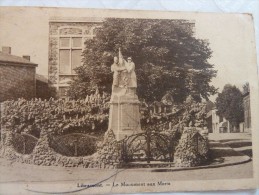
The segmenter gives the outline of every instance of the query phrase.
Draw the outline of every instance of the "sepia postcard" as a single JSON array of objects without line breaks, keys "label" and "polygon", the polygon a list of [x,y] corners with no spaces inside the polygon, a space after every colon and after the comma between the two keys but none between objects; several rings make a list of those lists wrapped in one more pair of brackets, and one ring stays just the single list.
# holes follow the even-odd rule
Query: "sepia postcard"
[{"label": "sepia postcard", "polygon": [[200,13],[180,12],[115,10],[33,7],[0,7],[0,118],[0,194],[115,194],[134,193],[215,191],[253,189],[258,188],[258,138],[259,94],[255,36],[253,16],[249,14]]}]

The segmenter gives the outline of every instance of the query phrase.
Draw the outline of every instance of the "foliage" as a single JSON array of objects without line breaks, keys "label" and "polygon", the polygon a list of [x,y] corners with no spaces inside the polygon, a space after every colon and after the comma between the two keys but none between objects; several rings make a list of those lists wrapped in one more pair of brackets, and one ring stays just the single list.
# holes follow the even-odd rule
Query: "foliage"
[{"label": "foliage", "polygon": [[167,91],[173,92],[175,101],[183,101],[190,94],[200,100],[200,96],[206,99],[210,96],[216,93],[215,87],[210,85],[211,79],[216,76],[216,72],[213,68],[213,65],[209,64],[207,60],[211,57],[212,52],[207,41],[195,38],[194,35],[194,23],[184,20],[166,20],[144,19],[123,19],[107,18],[102,24],[100,28],[96,29],[96,35],[94,39],[90,39],[85,42],[85,49],[83,53],[83,65],[76,70],[78,76],[72,84],[68,93],[74,98],[79,98],[84,96],[97,88],[102,92],[111,93],[112,77],[110,67],[113,62],[113,56],[117,56],[119,47],[124,56],[132,56],[136,66],[136,71],[138,82],[138,95],[142,98],[149,102],[156,100],[160,100]]},{"label": "foliage", "polygon": [[206,127],[207,123],[206,122],[206,103],[202,103],[196,102],[190,95],[186,100],[183,105],[185,110],[182,117],[182,123],[186,125],[183,126],[188,127]]},{"label": "foliage", "polygon": [[38,137],[42,134],[48,134],[59,135],[78,132],[80,133],[103,134],[107,130],[108,120],[108,111],[109,109],[107,103],[101,99],[97,100],[79,100],[75,101],[57,100],[52,99],[43,101],[40,99],[35,99],[28,101],[21,99],[17,100],[19,101],[8,101],[4,102],[4,110],[2,114],[1,122],[3,126],[7,126],[14,132],[20,133],[25,132],[33,135]]},{"label": "foliage", "polygon": [[226,118],[231,124],[238,128],[239,124],[239,123],[244,121],[244,116],[243,99],[241,91],[235,86],[233,86],[229,84],[227,84],[226,86],[225,84],[223,91],[220,93],[219,94],[216,100],[217,114],[222,117]]},{"label": "foliage", "polygon": [[174,161],[175,159],[176,166],[186,167],[190,167],[202,165],[208,161],[208,153],[209,149],[208,140],[202,136],[201,136],[199,132],[199,128],[193,127],[192,128],[186,127],[182,135],[178,145],[176,148],[175,157]]},{"label": "foliage", "polygon": [[[39,165],[74,166],[79,166],[97,168],[115,168],[120,165],[123,159],[121,155],[121,147],[120,143],[116,141],[115,136],[112,130],[107,131],[108,123],[108,109],[107,98],[101,98],[97,94],[97,99],[95,95],[82,100],[73,101],[49,99],[44,101],[37,99],[27,101],[23,99],[16,101],[10,101],[4,102],[4,107],[2,117],[2,123],[3,127],[1,133],[6,140],[2,143],[5,148],[5,157],[11,158],[21,162],[31,163]],[[148,130],[152,133],[151,148],[151,154],[155,159],[160,160],[172,159],[173,155],[177,148],[176,146],[183,132],[184,127],[192,126],[196,129],[204,126],[204,116],[205,104],[195,102],[190,96],[184,104],[180,105],[174,112],[166,113],[158,113],[155,115],[145,115],[146,122],[142,128],[145,134]],[[39,137],[38,142],[27,143],[23,149],[24,140],[20,134],[25,135],[23,132],[27,135],[31,134]],[[80,134],[85,133],[95,135],[103,135],[106,130],[104,141],[97,144],[97,136],[85,135]],[[183,150],[180,151],[180,145],[178,148],[178,157],[182,159],[189,158],[187,153]],[[145,144],[136,149],[144,151],[147,145]],[[21,155],[17,155],[17,151],[23,154],[28,152],[29,156]],[[83,158],[67,156],[85,156]],[[199,157],[199,163],[204,159]],[[196,164],[191,164],[187,166],[193,166]],[[17,142],[16,148],[13,145]],[[147,119],[151,121],[148,124]],[[187,142],[181,142],[183,145]],[[77,134],[74,132],[82,132]],[[30,149],[27,152],[26,148]]]},{"label": "foliage", "polygon": [[169,107],[167,107],[167,113],[162,112],[160,113],[155,113],[151,114],[149,111],[153,109],[152,107],[148,108],[150,110],[142,113],[141,124],[142,129],[146,130],[151,129],[155,129],[156,131],[175,130],[182,132],[185,126],[186,127],[206,127],[207,124],[206,119],[206,103],[201,103],[196,101],[190,96],[188,96],[184,102],[182,103],[184,104],[173,105]]}]

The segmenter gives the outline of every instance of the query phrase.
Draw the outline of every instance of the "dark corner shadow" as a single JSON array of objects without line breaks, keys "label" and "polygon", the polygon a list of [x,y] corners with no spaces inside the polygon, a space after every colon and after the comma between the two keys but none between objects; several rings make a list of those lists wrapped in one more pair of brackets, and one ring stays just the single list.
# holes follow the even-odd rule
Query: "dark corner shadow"
[{"label": "dark corner shadow", "polygon": [[252,150],[253,149],[244,149],[246,150],[241,150],[240,152],[252,158],[253,155]]}]

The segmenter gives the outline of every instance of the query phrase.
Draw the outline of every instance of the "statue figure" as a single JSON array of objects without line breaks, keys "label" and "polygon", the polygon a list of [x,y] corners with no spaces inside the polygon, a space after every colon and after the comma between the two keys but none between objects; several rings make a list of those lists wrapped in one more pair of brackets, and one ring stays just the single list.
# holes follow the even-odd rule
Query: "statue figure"
[{"label": "statue figure", "polygon": [[137,88],[137,82],[135,70],[135,63],[133,62],[131,57],[128,57],[127,61],[125,65],[127,72],[127,87],[130,88]]},{"label": "statue figure", "polygon": [[113,83],[112,85],[114,90],[114,87],[124,87],[125,83],[124,84],[125,78],[125,77],[122,73],[122,71],[126,70],[125,66],[123,65],[125,64],[119,63],[119,61],[117,57],[114,57],[114,62],[111,67],[111,71],[113,72]]},{"label": "statue figure", "polygon": [[114,62],[111,67],[111,71],[113,72],[113,84],[112,91],[119,91],[115,89],[117,89],[121,88],[125,89],[129,89],[135,91],[135,90],[137,87],[137,83],[135,69],[135,65],[131,57],[128,57],[126,62],[126,59],[125,61],[121,53],[120,48],[119,50],[119,59],[118,57],[114,57]]}]

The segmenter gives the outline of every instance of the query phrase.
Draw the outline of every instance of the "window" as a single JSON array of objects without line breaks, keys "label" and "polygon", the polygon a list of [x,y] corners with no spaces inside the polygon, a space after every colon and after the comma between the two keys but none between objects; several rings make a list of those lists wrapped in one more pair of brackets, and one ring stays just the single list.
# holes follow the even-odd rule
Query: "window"
[{"label": "window", "polygon": [[79,66],[80,66],[81,62],[81,55],[82,51],[80,50],[72,50],[72,56],[71,54],[72,59],[71,62],[73,73],[75,73],[74,69]]},{"label": "window", "polygon": [[78,38],[74,37],[76,38],[72,38],[72,47],[77,47],[81,48],[82,46],[82,38],[80,38],[82,37]]},{"label": "window", "polygon": [[60,50],[60,73],[65,74],[69,74],[71,73],[70,68],[70,50]]},{"label": "window", "polygon": [[81,65],[81,61],[82,57],[81,58],[82,52],[82,37],[74,37],[70,36],[72,37],[60,37],[59,48],[59,73],[62,74],[67,75],[74,74],[76,73],[74,69],[79,66]]},{"label": "window", "polygon": [[63,47],[70,48],[70,38],[60,38],[60,47],[63,48]]}]

